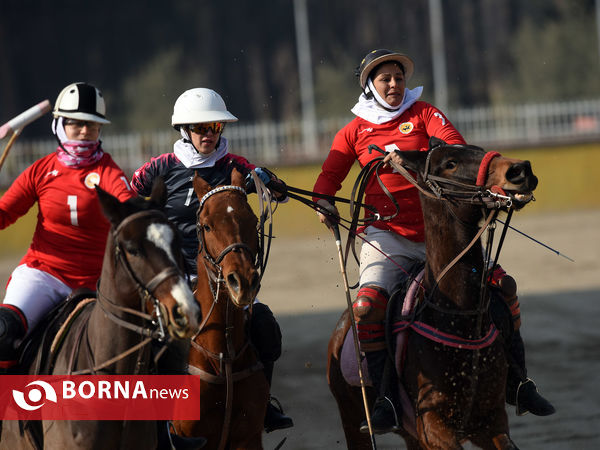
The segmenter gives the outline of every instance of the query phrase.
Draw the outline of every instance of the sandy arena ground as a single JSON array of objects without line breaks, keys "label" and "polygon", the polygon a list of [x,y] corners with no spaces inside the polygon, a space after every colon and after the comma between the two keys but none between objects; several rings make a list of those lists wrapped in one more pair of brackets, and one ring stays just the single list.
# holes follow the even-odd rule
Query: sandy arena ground
[{"label": "sandy arena ground", "polygon": [[[570,262],[515,232],[509,232],[500,264],[518,280],[523,321],[522,333],[526,344],[529,373],[546,397],[554,403],[558,413],[546,418],[529,415],[519,418],[510,409],[511,435],[521,449],[600,449],[600,389],[597,385],[600,378],[600,262],[600,210],[573,213],[515,216],[512,225],[575,260]],[[329,336],[346,303],[335,244],[330,235],[324,234],[319,237],[281,238],[274,240],[270,260],[259,298],[271,307],[280,322],[284,337],[284,353],[276,365],[272,393],[280,399],[285,410],[295,420],[295,427],[265,435],[264,444],[266,449],[273,449],[282,439],[287,438],[282,449],[342,449],[346,447],[336,405],[326,383],[326,352]],[[404,449],[402,440],[395,436],[387,435],[376,438],[378,449]],[[14,258],[5,258],[0,264],[0,281],[3,286],[11,270],[18,261]],[[355,282],[355,270],[349,270],[351,282]]]}]

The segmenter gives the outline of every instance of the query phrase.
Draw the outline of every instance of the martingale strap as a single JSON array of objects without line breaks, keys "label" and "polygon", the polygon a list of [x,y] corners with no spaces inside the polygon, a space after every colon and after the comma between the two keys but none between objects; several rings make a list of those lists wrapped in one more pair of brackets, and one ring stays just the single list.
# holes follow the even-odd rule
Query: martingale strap
[{"label": "martingale strap", "polygon": [[395,334],[406,330],[410,328],[425,337],[435,342],[455,348],[467,350],[478,350],[487,347],[493,343],[499,334],[497,328],[491,324],[487,334],[479,339],[467,339],[440,331],[433,327],[422,322],[418,321],[411,322],[402,320],[394,323],[392,331]]}]

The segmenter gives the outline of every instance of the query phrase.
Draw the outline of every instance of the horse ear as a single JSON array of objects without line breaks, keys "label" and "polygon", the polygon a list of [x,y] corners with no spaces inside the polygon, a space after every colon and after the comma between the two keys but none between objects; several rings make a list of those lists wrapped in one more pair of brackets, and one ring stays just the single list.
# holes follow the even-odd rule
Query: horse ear
[{"label": "horse ear", "polygon": [[408,151],[402,151],[401,153],[403,162],[402,165],[407,168],[415,172],[420,172],[425,163],[427,157],[428,151],[410,150]]},{"label": "horse ear", "polygon": [[439,146],[448,144],[443,140],[434,136],[431,136],[429,140],[429,149]]},{"label": "horse ear", "polygon": [[166,205],[167,199],[167,193],[166,186],[162,177],[158,177],[154,182],[151,193],[150,200],[156,204],[162,209]]},{"label": "horse ear", "polygon": [[231,183],[236,186],[241,187],[245,189],[246,185],[244,176],[238,169],[234,167],[232,170],[231,177]]},{"label": "horse ear", "polygon": [[211,190],[211,186],[201,177],[196,174],[194,176],[193,183],[194,189],[196,193],[197,197],[201,199],[205,194]]},{"label": "horse ear", "polygon": [[117,226],[121,222],[122,216],[122,210],[121,206],[122,204],[117,198],[113,196],[109,193],[105,191],[97,185],[95,187],[102,210],[104,214],[113,226]]}]

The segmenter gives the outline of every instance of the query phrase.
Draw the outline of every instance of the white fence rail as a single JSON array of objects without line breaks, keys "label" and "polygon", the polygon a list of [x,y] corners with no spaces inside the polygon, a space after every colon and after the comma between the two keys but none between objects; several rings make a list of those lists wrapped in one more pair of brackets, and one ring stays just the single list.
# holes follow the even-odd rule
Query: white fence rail
[{"label": "white fence rail", "polygon": [[[554,103],[527,104],[508,106],[450,110],[447,115],[469,143],[492,149],[556,144],[600,140],[600,99]],[[343,118],[321,120],[317,125],[317,149],[304,147],[302,136],[302,123],[298,121],[257,123],[253,124],[230,124],[225,131],[232,152],[245,156],[253,163],[272,167],[320,162],[325,158],[335,133],[350,120],[350,116]],[[103,146],[128,175],[152,157],[170,151],[178,135],[174,130],[167,129],[156,132],[117,134],[111,135],[109,126],[103,138]],[[56,148],[56,142],[53,138],[42,140],[28,140],[20,138],[15,144],[0,173],[0,187],[6,188],[29,164]]]}]

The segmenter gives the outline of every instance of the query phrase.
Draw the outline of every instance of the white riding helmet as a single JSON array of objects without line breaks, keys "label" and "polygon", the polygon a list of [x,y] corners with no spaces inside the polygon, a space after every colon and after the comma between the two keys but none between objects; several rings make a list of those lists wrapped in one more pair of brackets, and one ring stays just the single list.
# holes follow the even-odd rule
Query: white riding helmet
[{"label": "white riding helmet", "polygon": [[194,88],[186,91],[178,97],[174,105],[172,120],[172,125],[175,129],[179,130],[180,125],[213,122],[235,122],[239,120],[227,110],[225,103],[220,95],[213,90],[205,88]]},{"label": "white riding helmet", "polygon": [[82,82],[78,82],[69,85],[62,90],[58,96],[54,107],[53,114],[55,118],[62,117],[95,122],[103,124],[108,124],[111,122],[105,118],[106,109],[104,99],[99,89],[92,85]]}]

